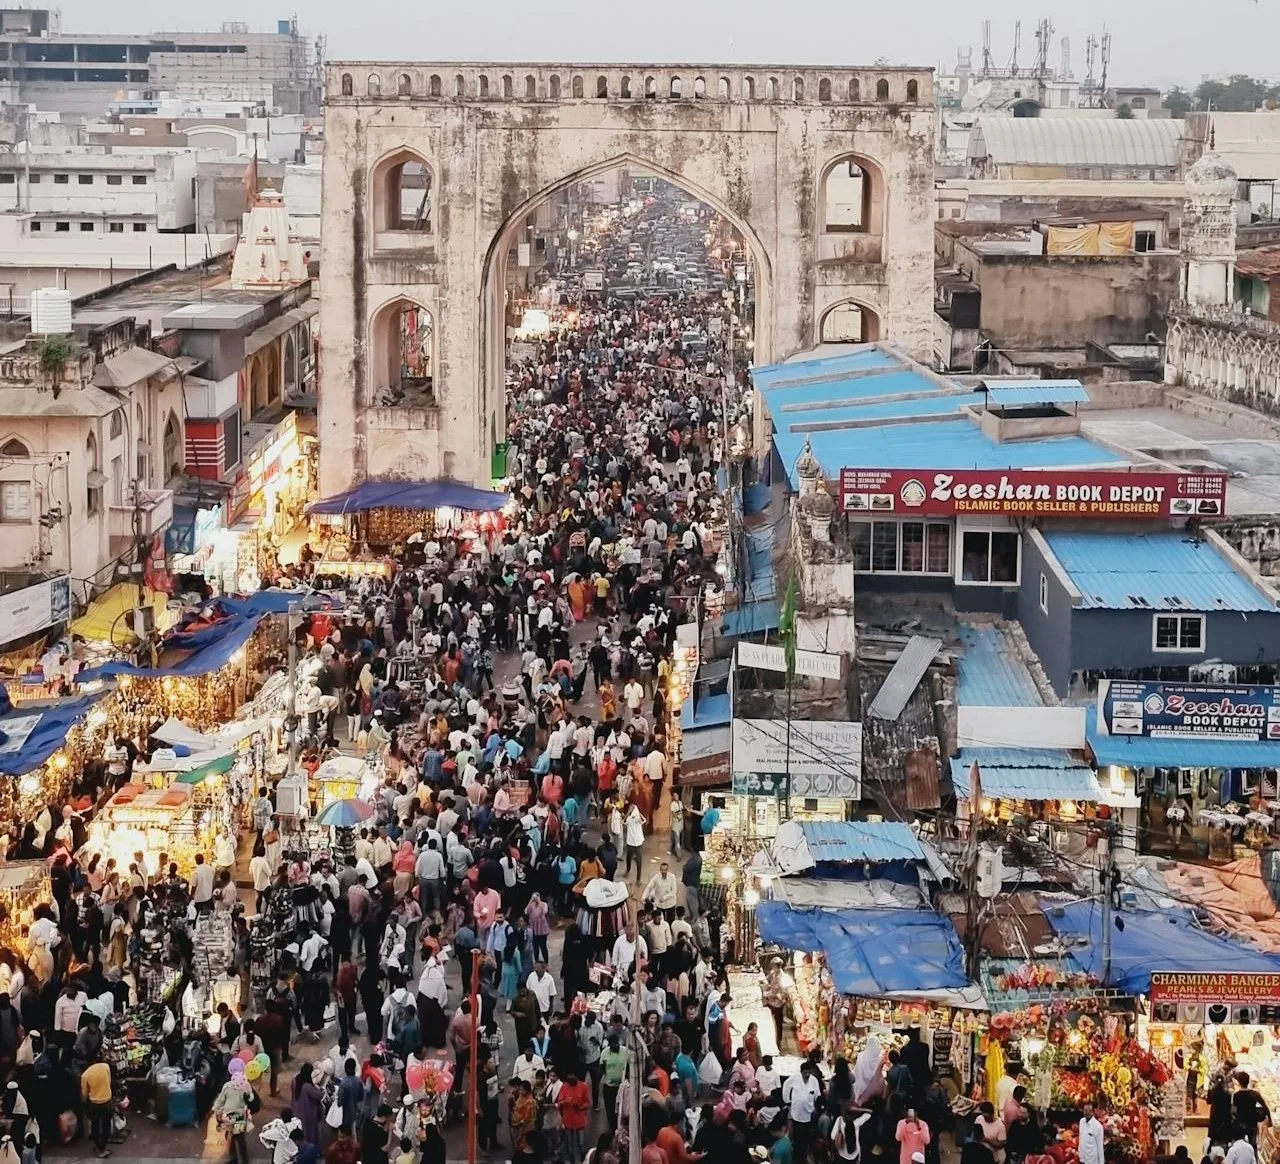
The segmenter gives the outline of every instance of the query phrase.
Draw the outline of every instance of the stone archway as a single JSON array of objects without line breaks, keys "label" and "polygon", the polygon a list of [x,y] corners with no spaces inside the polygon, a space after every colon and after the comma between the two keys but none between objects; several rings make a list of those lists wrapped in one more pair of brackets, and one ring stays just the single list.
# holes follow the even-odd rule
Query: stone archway
[{"label": "stone archway", "polygon": [[724,200],[688,178],[635,155],[625,154],[590,165],[561,177],[517,205],[495,233],[485,254],[481,279],[482,297],[480,365],[482,380],[481,440],[489,433],[505,431],[505,339],[503,297],[509,251],[524,221],[558,192],[614,170],[629,168],[663,179],[720,213],[731,223],[751,253],[755,288],[755,361],[766,364],[773,358],[774,324],[773,315],[773,259],[753,225],[729,207]]}]

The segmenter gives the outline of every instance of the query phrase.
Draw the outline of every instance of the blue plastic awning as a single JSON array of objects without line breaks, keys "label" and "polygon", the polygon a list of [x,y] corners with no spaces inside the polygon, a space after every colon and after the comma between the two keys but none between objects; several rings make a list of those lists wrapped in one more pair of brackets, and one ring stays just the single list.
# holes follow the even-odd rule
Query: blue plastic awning
[{"label": "blue plastic awning", "polygon": [[1097,732],[1096,707],[1089,707],[1086,712],[1086,737],[1099,765],[1115,765],[1133,768],[1160,767],[1204,767],[1230,769],[1280,767],[1280,740],[1232,740],[1188,736],[1176,738],[1104,735]]},{"label": "blue plastic awning", "polygon": [[700,728],[728,724],[732,717],[731,699],[727,694],[705,695],[695,699],[691,697],[683,702],[681,709],[681,727],[684,731]]},{"label": "blue plastic awning", "polygon": [[479,489],[453,481],[436,480],[420,482],[366,481],[346,492],[310,503],[306,508],[306,514],[341,515],[383,508],[397,508],[415,510],[429,510],[445,507],[476,511],[497,511],[509,500],[507,494]]},{"label": "blue plastic awning", "polygon": [[1034,405],[1089,402],[1090,395],[1078,379],[1058,380],[1030,380],[988,381],[985,385],[989,402],[1002,407],[1014,407]]},{"label": "blue plastic awning", "polygon": [[729,637],[751,634],[776,629],[779,624],[779,606],[773,600],[744,604],[737,609],[725,612],[721,618],[719,632],[722,636]]},{"label": "blue plastic awning", "polygon": [[[990,763],[978,761],[982,794],[993,799],[1015,799],[1036,801],[1069,799],[1097,803],[1106,798],[1093,769],[1065,758],[1059,762],[1043,762],[1046,752],[1034,748],[1028,752],[1027,762]],[[971,767],[975,760],[962,748],[960,756],[951,759],[952,785],[966,796],[969,788]],[[998,749],[1004,753],[1016,753],[1015,749]]]},{"label": "blue plastic awning", "polygon": [[[1139,911],[1117,912],[1111,936],[1111,973],[1103,985],[1136,994],[1148,992],[1152,972],[1191,972],[1280,973],[1280,958],[1200,929],[1188,911],[1174,914]],[[1102,907],[1095,901],[1084,901],[1061,907],[1044,907],[1049,923],[1061,938],[1086,938],[1088,943],[1072,948],[1072,956],[1087,971],[1102,980]]]},{"label": "blue plastic awning", "polygon": [[0,751],[0,774],[17,776],[26,773],[43,764],[65,742],[69,729],[82,720],[91,708],[108,694],[104,692],[65,701],[58,704],[36,709],[29,708],[0,718],[0,731],[18,733],[21,724],[32,716],[39,715],[39,719],[19,747],[12,751]]},{"label": "blue plastic awning", "polygon": [[970,985],[965,973],[962,947],[951,921],[931,911],[902,909],[795,909],[780,901],[764,901],[757,907],[757,929],[763,941],[790,949],[824,953],[836,987],[843,994],[876,997],[889,993],[965,988]]}]

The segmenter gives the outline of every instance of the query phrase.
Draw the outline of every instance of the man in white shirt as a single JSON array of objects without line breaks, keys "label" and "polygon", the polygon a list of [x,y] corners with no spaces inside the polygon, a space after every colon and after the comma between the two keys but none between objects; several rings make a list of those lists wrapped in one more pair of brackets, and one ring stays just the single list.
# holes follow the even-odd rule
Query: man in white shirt
[{"label": "man in white shirt", "polygon": [[552,1015],[554,999],[557,991],[554,978],[548,973],[545,962],[539,961],[535,964],[534,973],[529,976],[527,983],[538,1004],[539,1012],[542,1018],[549,1019]]},{"label": "man in white shirt", "polygon": [[679,881],[669,870],[667,861],[661,861],[658,873],[654,874],[645,888],[642,899],[661,912],[666,921],[670,922],[675,916]]},{"label": "man in white shirt", "polygon": [[[1094,1113],[1093,1103],[1085,1102],[1082,1106],[1082,1117],[1079,1124],[1079,1143],[1078,1152],[1080,1164],[1105,1164],[1104,1143],[1104,1128]],[[1246,1164],[1243,1160],[1232,1164]]]},{"label": "man in white shirt", "polygon": [[648,958],[648,948],[643,938],[639,937],[634,923],[629,922],[622,933],[616,938],[611,954],[610,961],[614,968],[623,972],[625,978],[630,978],[633,970],[638,946],[641,958]]},{"label": "man in white shirt", "polygon": [[[1225,1157],[1225,1164],[1257,1164],[1257,1154],[1243,1132],[1239,1132],[1236,1139],[1232,1144]],[[1215,1147],[1212,1151],[1221,1153],[1221,1149]],[[1222,1159],[1221,1154],[1217,1159]],[[1211,1151],[1211,1161],[1213,1156]]]},{"label": "man in white shirt", "polygon": [[783,1102],[787,1105],[792,1126],[792,1140],[796,1160],[806,1160],[809,1154],[816,1103],[821,1091],[820,1085],[813,1073],[813,1064],[807,1060],[801,1064],[800,1074],[788,1076],[782,1092]]},{"label": "man in white shirt", "polygon": [[756,1080],[761,1094],[767,1097],[777,1090],[781,1083],[780,1075],[773,1065],[773,1056],[766,1055],[762,1058],[761,1065],[756,1072]]},{"label": "man in white shirt", "polygon": [[535,1054],[530,1044],[516,1060],[513,1066],[511,1077],[514,1080],[528,1082],[532,1087],[536,1081],[537,1073],[545,1069],[545,1064],[543,1059]]},{"label": "man in white shirt", "polygon": [[634,719],[644,699],[644,688],[633,676],[625,685],[622,693],[624,702],[628,710],[629,718]]},{"label": "man in white shirt", "polygon": [[661,748],[654,747],[644,759],[644,774],[649,781],[656,785],[661,785],[665,778],[665,756]]},{"label": "man in white shirt", "polygon": [[212,910],[214,886],[214,870],[205,860],[203,853],[197,853],[195,859],[195,868],[192,880],[192,899],[198,913],[206,913]]},{"label": "man in white shirt", "polygon": [[87,995],[72,982],[67,984],[55,1003],[54,1012],[54,1029],[56,1041],[69,1050],[74,1042],[78,1031],[80,1016],[88,1000]]},{"label": "man in white shirt", "polygon": [[318,932],[311,932],[303,942],[299,950],[298,961],[303,970],[309,972],[315,969],[316,962],[323,952],[326,943],[324,937]]},{"label": "man in white shirt", "polygon": [[633,802],[628,809],[625,819],[625,844],[626,852],[624,874],[624,880],[634,864],[636,884],[640,883],[643,850],[645,817],[637,804]]}]

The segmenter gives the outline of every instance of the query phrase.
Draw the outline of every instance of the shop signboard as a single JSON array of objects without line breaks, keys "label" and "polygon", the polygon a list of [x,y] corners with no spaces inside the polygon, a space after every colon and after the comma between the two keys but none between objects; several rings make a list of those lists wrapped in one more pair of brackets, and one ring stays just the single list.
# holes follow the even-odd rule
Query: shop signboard
[{"label": "shop signboard", "polygon": [[790,794],[794,797],[829,797],[858,800],[861,796],[863,726],[860,722],[792,720],[789,728],[786,720],[734,719],[732,723],[732,771],[735,777],[774,773],[790,773]]},{"label": "shop signboard", "polygon": [[1280,973],[1197,972],[1193,973],[1152,972],[1149,996],[1152,1008],[1152,1022],[1200,1022],[1245,1025],[1280,1021]]},{"label": "shop signboard", "polygon": [[1104,679],[1099,682],[1097,723],[1100,734],[1168,738],[1187,737],[1255,741],[1280,740],[1280,687],[1270,686],[1175,684]]},{"label": "shop signboard", "polygon": [[843,468],[840,479],[840,503],[846,513],[873,517],[877,514],[945,516],[977,515],[1086,517],[1115,519],[1220,516],[1226,513],[1226,474],[1216,473],[1124,472],[1093,469],[1069,470],[1004,470]]},{"label": "shop signboard", "polygon": [[4,594],[0,594],[0,644],[8,644],[70,618],[70,599],[69,576],[62,575]]},{"label": "shop signboard", "polygon": [[[799,675],[840,680],[842,673],[842,656],[834,653],[796,649],[793,670]],[[742,642],[737,645],[737,661],[740,666],[749,666],[779,672],[786,672],[786,654],[785,647]]]}]

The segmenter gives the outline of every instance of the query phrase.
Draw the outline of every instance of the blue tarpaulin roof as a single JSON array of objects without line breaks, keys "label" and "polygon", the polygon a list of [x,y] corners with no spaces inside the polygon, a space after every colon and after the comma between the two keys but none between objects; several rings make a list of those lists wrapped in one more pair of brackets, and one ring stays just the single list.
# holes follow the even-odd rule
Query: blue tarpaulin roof
[{"label": "blue tarpaulin roof", "polygon": [[692,697],[683,701],[681,709],[681,726],[683,730],[715,726],[729,723],[732,717],[731,701],[728,694],[702,695],[695,701]]},{"label": "blue tarpaulin roof", "polygon": [[746,604],[734,610],[725,612],[721,617],[719,632],[722,636],[729,637],[751,634],[776,629],[779,624],[779,608],[777,603],[772,601],[762,601]]},{"label": "blue tarpaulin roof", "polygon": [[1152,767],[1280,768],[1280,741],[1218,739],[1190,736],[1173,738],[1103,735],[1097,732],[1096,707],[1086,708],[1086,737],[1099,765],[1111,764],[1133,768]]},{"label": "blue tarpaulin roof", "polygon": [[263,615],[235,615],[191,635],[177,634],[166,640],[164,647],[179,650],[192,649],[185,658],[154,668],[141,667],[124,662],[112,662],[82,673],[82,681],[125,675],[148,678],[172,676],[191,677],[212,673],[226,665],[234,655],[252,636]]},{"label": "blue tarpaulin roof", "polygon": [[[1124,926],[1114,925],[1111,936],[1111,973],[1104,985],[1135,994],[1148,992],[1152,972],[1191,973],[1195,972],[1280,973],[1280,957],[1201,930],[1189,912],[1171,914],[1142,911],[1122,911],[1115,915]],[[1084,936],[1089,942],[1072,949],[1072,956],[1087,971],[1102,979],[1102,909],[1096,901],[1083,901],[1060,907],[1045,906],[1048,921],[1059,936],[1069,939]]]},{"label": "blue tarpaulin roof", "polygon": [[93,706],[106,695],[106,691],[37,709],[28,708],[14,714],[0,718],[0,731],[7,731],[11,725],[38,713],[40,719],[17,751],[0,753],[0,775],[21,775],[43,764],[65,741],[69,729],[81,720]]},{"label": "blue tarpaulin roof", "polygon": [[346,492],[310,503],[306,508],[306,514],[339,515],[383,508],[398,508],[416,510],[428,510],[446,506],[465,510],[492,511],[500,509],[509,499],[506,494],[476,488],[448,480],[423,482],[366,481]]},{"label": "blue tarpaulin roof", "polygon": [[887,909],[795,909],[780,901],[763,901],[757,908],[757,928],[762,941],[795,950],[820,951],[825,955],[836,988],[843,994],[876,997],[887,993],[963,988],[968,986],[961,944],[951,921],[929,910]]}]

